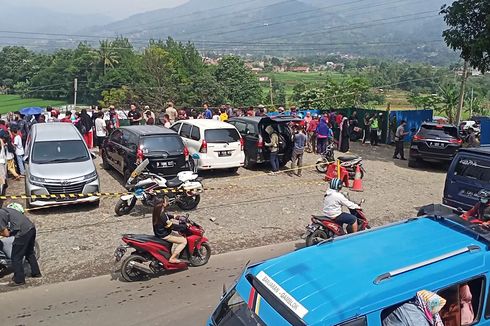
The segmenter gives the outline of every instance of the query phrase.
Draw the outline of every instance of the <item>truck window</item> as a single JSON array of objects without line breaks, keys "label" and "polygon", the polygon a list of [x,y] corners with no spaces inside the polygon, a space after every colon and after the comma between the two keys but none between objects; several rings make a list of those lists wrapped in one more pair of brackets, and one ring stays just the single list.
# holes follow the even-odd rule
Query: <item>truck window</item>
[{"label": "truck window", "polygon": [[481,182],[490,183],[490,162],[479,159],[464,157],[460,157],[457,164],[455,168],[454,175],[465,177],[473,179],[480,180]]},{"label": "truck window", "polygon": [[446,300],[446,304],[442,309],[440,313],[444,325],[471,325],[476,323],[480,320],[482,309],[484,294],[485,279],[480,277],[469,281],[456,284],[442,290],[438,291],[438,294]]}]

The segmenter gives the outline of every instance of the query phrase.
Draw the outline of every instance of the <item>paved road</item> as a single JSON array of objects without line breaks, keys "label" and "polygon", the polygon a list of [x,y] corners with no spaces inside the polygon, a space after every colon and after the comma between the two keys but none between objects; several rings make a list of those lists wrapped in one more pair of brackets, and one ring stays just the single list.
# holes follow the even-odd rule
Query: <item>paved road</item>
[{"label": "paved road", "polygon": [[109,325],[203,325],[220,298],[223,285],[229,286],[241,272],[247,261],[258,261],[270,258],[292,251],[301,246],[301,243],[289,243],[249,249],[213,256],[208,265],[198,268],[192,268],[186,271],[163,276],[146,282],[126,283],[115,278],[118,276],[104,276],[77,281],[61,283],[24,289],[0,294],[1,325]]}]

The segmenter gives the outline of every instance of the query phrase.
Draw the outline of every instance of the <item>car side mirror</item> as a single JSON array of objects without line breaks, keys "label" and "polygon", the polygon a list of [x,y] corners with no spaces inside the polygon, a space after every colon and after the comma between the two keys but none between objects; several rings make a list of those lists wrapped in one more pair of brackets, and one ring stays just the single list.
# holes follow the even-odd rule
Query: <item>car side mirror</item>
[{"label": "car side mirror", "polygon": [[93,153],[91,151],[90,155],[92,159],[93,160],[94,160],[98,157]]}]

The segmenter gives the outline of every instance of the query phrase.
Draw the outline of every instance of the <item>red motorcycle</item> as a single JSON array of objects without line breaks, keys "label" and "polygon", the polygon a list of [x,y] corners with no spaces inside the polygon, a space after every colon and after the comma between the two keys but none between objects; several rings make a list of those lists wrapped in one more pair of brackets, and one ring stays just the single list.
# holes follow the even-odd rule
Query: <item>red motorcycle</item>
[{"label": "red motorcycle", "polygon": [[149,235],[137,234],[124,234],[121,240],[127,244],[119,246],[115,251],[114,255],[117,262],[121,261],[122,257],[126,254],[128,248],[136,249],[121,263],[121,274],[123,279],[129,282],[140,281],[153,275],[158,275],[165,271],[174,271],[187,269],[189,265],[194,267],[203,266],[208,262],[211,254],[211,248],[207,238],[203,236],[205,231],[201,226],[189,219],[188,215],[180,218],[180,222],[188,225],[187,229],[182,235],[186,237],[187,241],[187,246],[182,252],[179,257],[180,263],[176,264],[168,262],[171,254],[172,243],[157,237]]},{"label": "red motorcycle", "polygon": [[[347,233],[341,225],[336,223],[335,220],[324,216],[317,216],[313,215],[311,219],[311,223],[306,226],[306,231],[302,238],[306,238],[306,246],[310,246],[315,245],[325,240],[339,236],[347,235]],[[351,214],[357,217],[358,227],[358,231],[362,231],[371,228],[362,208],[354,210],[350,210]],[[365,201],[362,199],[361,204]]]}]

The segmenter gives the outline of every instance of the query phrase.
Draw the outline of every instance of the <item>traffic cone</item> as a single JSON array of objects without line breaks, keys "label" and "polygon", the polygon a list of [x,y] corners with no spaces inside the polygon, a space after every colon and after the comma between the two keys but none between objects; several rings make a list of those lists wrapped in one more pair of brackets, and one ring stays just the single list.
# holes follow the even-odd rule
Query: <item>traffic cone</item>
[{"label": "traffic cone", "polygon": [[362,192],[363,190],[362,184],[361,173],[360,165],[357,165],[356,170],[355,176],[352,189],[351,190],[353,191]]}]

